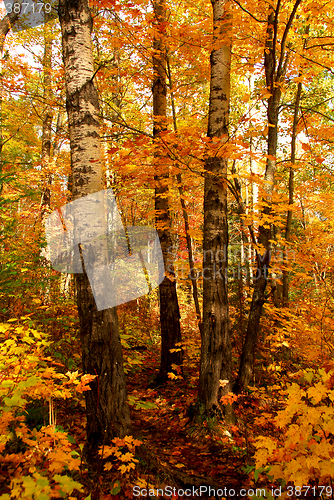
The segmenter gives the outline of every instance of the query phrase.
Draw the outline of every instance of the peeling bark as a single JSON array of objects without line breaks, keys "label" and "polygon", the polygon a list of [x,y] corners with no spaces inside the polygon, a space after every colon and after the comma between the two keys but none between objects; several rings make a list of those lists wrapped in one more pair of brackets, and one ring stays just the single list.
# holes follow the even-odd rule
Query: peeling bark
[{"label": "peeling bark", "polygon": [[[92,466],[96,465],[95,461],[99,445],[108,444],[114,436],[123,437],[131,432],[131,425],[127,401],[127,393],[116,308],[101,311],[97,310],[86,272],[75,276],[77,300],[80,323],[80,332],[82,351],[82,360],[84,373],[98,375],[90,385],[92,390],[86,392],[87,432],[86,455]],[[87,0],[61,0],[59,6],[59,15],[62,33],[63,56],[65,72],[66,94],[71,153],[72,181],[72,192],[73,200],[104,189],[100,145],[99,103],[97,92],[93,80],[94,73],[91,36],[92,19]],[[83,213],[88,226],[96,214]]]}]

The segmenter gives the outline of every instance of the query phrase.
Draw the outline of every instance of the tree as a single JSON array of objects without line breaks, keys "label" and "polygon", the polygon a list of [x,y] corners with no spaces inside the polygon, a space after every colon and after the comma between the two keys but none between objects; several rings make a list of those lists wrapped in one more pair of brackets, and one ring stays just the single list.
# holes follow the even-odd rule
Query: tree
[{"label": "tree", "polygon": [[172,371],[172,365],[182,365],[182,348],[176,344],[181,343],[180,314],[176,288],[176,283],[171,251],[173,244],[171,233],[171,223],[169,201],[169,180],[168,163],[161,151],[159,141],[159,135],[167,129],[166,111],[167,107],[166,60],[166,48],[164,38],[166,19],[166,6],[164,0],[155,0],[154,9],[156,24],[156,28],[153,45],[154,50],[153,63],[153,111],[154,119],[153,136],[156,141],[156,148],[154,156],[157,171],[155,177],[156,184],[155,195],[156,227],[159,235],[165,266],[167,272],[162,282],[159,286],[161,341],[161,360],[159,372],[155,384],[165,383],[168,379],[168,373]]},{"label": "tree", "polygon": [[[72,199],[75,200],[83,196],[100,191],[104,188],[100,146],[99,102],[93,79],[94,75],[91,34],[92,26],[92,19],[87,0],[61,0],[59,6],[59,17],[61,25],[64,68],[65,72],[66,100],[69,128],[71,153],[72,183]],[[110,441],[113,436],[123,437],[131,432],[131,425],[127,401],[127,391],[123,367],[122,348],[119,335],[118,319],[116,307],[98,312],[86,272],[75,276],[78,310],[80,322],[80,334],[82,350],[82,362],[84,373],[97,376],[86,395],[87,431],[87,455],[92,464],[99,446]],[[89,224],[93,218],[83,214]]]},{"label": "tree", "polygon": [[[0,175],[1,177],[3,164],[2,163],[3,136],[2,135],[2,98],[3,100],[2,93],[2,66],[3,52],[5,40],[7,35],[10,30],[10,26],[18,17],[18,13],[12,12],[5,16],[0,22]],[[3,187],[2,181],[0,176],[0,196],[2,191]]]},{"label": "tree", "polygon": [[[228,236],[227,209],[227,158],[221,155],[216,150],[208,154],[205,164],[203,256],[203,332],[202,337],[198,402],[205,412],[213,412],[220,407],[220,396],[231,390],[231,352],[230,329],[227,284],[227,258]],[[224,144],[228,138],[231,49],[229,35],[230,18],[228,0],[212,0],[214,37],[214,46],[211,52],[210,60],[211,68],[209,113],[208,130],[207,134],[210,139],[220,139],[220,144]],[[224,381],[225,386],[221,388],[220,380]]]},{"label": "tree", "polygon": [[41,215],[42,221],[50,208],[52,176],[48,171],[51,158],[52,123],[53,117],[52,112],[52,108],[50,104],[50,100],[52,95],[52,78],[51,74],[52,70],[52,35],[45,24],[44,27],[44,43],[43,66],[43,100],[44,107],[42,121],[42,143],[41,160],[43,169],[46,170],[46,185],[42,195],[41,210]]},{"label": "tree", "polygon": [[265,292],[267,286],[271,255],[272,224],[270,220],[272,213],[272,200],[274,188],[276,167],[276,155],[278,136],[278,122],[279,108],[282,91],[282,86],[286,73],[289,56],[286,52],[286,44],[288,35],[301,0],[296,1],[290,14],[281,39],[279,56],[276,60],[277,44],[278,20],[281,4],[279,0],[275,8],[270,5],[267,23],[267,37],[264,56],[264,64],[266,84],[269,95],[267,102],[267,116],[268,124],[266,169],[264,176],[264,192],[262,203],[261,219],[258,232],[256,254],[256,260],[257,268],[254,280],[254,287],[246,334],[241,357],[238,376],[234,386],[234,391],[238,393],[246,389],[252,378],[254,368],[255,352],[262,309],[266,299]]}]

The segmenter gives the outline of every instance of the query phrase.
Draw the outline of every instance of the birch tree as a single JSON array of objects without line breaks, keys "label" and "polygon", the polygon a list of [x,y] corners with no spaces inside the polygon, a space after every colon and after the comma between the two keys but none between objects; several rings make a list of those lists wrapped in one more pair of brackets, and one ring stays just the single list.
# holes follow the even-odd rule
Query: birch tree
[{"label": "birch tree", "polygon": [[[71,155],[72,181],[72,200],[100,191],[104,188],[100,144],[99,103],[95,85],[91,35],[92,27],[92,19],[87,0],[61,0],[59,6],[59,17],[61,25],[63,56],[65,76],[67,110],[69,126]],[[131,433],[131,425],[128,406],[126,402],[127,392],[123,367],[122,348],[120,341],[117,312],[115,308],[98,311],[86,272],[75,276],[78,311],[80,322],[80,334],[82,350],[82,366],[85,373],[97,376],[91,384],[91,390],[86,392],[87,436],[87,457],[93,463],[99,445],[109,442],[115,435],[121,437]]]}]

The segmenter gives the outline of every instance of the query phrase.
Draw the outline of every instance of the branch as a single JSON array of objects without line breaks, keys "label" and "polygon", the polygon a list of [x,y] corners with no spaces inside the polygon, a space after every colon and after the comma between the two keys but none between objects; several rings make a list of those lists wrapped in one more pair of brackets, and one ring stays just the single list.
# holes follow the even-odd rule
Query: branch
[{"label": "branch", "polygon": [[1,141],[1,147],[2,147],[14,137],[17,135],[17,134],[28,122],[31,116],[31,114],[30,114],[25,122],[9,137],[5,140]]},{"label": "branch", "polygon": [[299,6],[302,0],[296,0],[288,21],[284,31],[281,43],[281,51],[280,58],[278,66],[277,73],[276,81],[279,82],[281,76],[283,64],[285,48],[285,46],[289,30],[290,30],[294,17]]},{"label": "branch", "polygon": [[[314,106],[307,108],[307,110],[313,110],[313,109],[334,99],[333,95],[332,97],[331,97],[320,102],[315,104]],[[278,107],[281,109],[289,107],[294,107],[294,104],[283,104]]]},{"label": "branch", "polygon": [[246,13],[256,21],[260,23],[265,23],[268,21],[264,20],[260,20],[258,19],[251,13],[240,4],[238,0],[233,0],[241,9],[242,10]]},{"label": "branch", "polygon": [[[309,58],[304,55],[300,53],[299,52],[299,56],[310,62],[311,62],[327,70],[333,74],[334,74],[334,73],[333,69],[328,66],[325,65],[320,63],[319,62]],[[290,48],[291,51],[295,53],[297,53],[298,52],[294,49]]]},{"label": "branch", "polygon": [[[228,185],[228,187],[230,191],[234,197],[238,205],[240,215],[246,215],[246,209],[243,201],[240,196],[240,194],[237,189],[229,179],[227,179]],[[253,227],[250,225],[246,226],[248,227],[250,234],[253,245],[257,245],[257,243],[254,232]]]},{"label": "branch", "polygon": [[309,112],[309,111],[319,115],[329,120],[330,121],[334,122],[334,118],[332,118],[321,112],[316,110],[312,110],[312,108],[307,108],[301,107],[300,109],[305,112]]},{"label": "branch", "polygon": [[123,122],[119,122],[114,119],[103,116],[102,115],[102,119],[118,125],[128,129],[139,134],[144,135],[150,138],[151,139],[153,139],[153,135],[129,125],[124,121]]},{"label": "branch", "polygon": [[334,43],[324,43],[322,44],[317,44],[307,47],[306,46],[306,50],[307,50],[317,47],[322,47],[322,48],[326,46],[333,46],[334,44]]}]

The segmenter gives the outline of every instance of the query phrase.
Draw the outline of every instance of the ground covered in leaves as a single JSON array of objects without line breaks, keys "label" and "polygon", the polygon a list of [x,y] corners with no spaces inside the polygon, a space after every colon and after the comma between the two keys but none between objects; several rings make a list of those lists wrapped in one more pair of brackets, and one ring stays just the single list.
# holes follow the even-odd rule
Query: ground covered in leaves
[{"label": "ground covered in leaves", "polygon": [[[135,486],[152,498],[153,490],[161,489],[167,492],[166,496],[159,492],[159,498],[179,498],[186,489],[188,498],[196,498],[200,494],[202,498],[224,498],[216,492],[233,490],[237,492],[242,488],[250,488],[263,485],[261,481],[254,487],[254,468],[251,457],[255,449],[252,444],[256,427],[260,425],[262,433],[265,426],[270,429],[270,419],[275,410],[273,400],[264,398],[259,394],[240,398],[235,404],[237,420],[236,425],[229,425],[214,419],[195,420],[190,409],[196,400],[198,373],[195,367],[187,370],[183,377],[172,379],[165,385],[157,388],[150,388],[151,383],[157,373],[159,365],[159,349],[157,345],[140,351],[141,364],[127,374],[129,396],[134,439],[139,440],[142,444],[136,447],[134,468],[122,474],[119,469],[119,462],[115,461],[109,471],[101,470],[99,476],[90,476],[84,466],[80,482],[86,485],[88,493],[94,491],[94,497],[103,499],[120,498],[135,498],[133,487]],[[83,410],[73,408],[69,416],[69,408],[64,408],[64,424],[78,442],[83,442],[85,437],[84,423],[85,419]]]},{"label": "ground covered in leaves", "polygon": [[[272,491],[279,484],[292,484],[304,474],[310,489],[302,494],[303,498],[326,498],[318,492],[330,475],[333,460],[334,374],[332,363],[304,368],[297,356],[293,359],[261,339],[255,370],[257,378],[246,394],[239,396],[231,395],[236,417],[235,424],[228,424],[221,419],[194,415],[193,407],[197,397],[200,337],[193,317],[183,338],[184,360],[183,373],[175,367],[166,385],[156,387],[153,383],[158,372],[160,357],[158,317],[155,311],[147,318],[140,310],[134,313],[131,304],[118,308],[133,433],[123,439],[116,438],[101,448],[101,457],[93,470],[86,465],[84,449],[86,435],[85,390],[89,389],[87,375],[81,377],[81,357],[76,309],[72,306],[60,308],[41,306],[12,318],[0,317],[0,357],[1,373],[0,398],[2,411],[0,415],[0,500],[19,498],[23,500],[58,498],[73,500],[100,500],[136,498],[242,498],[280,498],[280,490]],[[276,466],[276,483],[270,480],[268,464]],[[239,338],[234,335],[235,351],[242,345]],[[257,492],[264,487],[266,494]],[[36,486],[41,489],[36,497]]]}]

